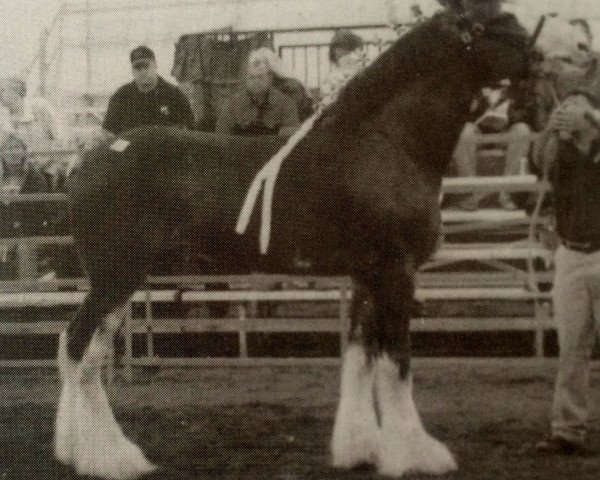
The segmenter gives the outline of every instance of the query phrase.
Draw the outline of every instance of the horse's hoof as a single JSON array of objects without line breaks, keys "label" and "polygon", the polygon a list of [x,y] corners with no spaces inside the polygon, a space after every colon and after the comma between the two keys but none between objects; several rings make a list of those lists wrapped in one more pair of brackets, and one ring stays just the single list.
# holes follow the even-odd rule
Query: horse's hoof
[{"label": "horse's hoof", "polygon": [[395,477],[399,477],[407,473],[421,473],[435,475],[442,475],[457,470],[457,465],[455,459],[447,447],[441,442],[435,439],[423,431],[405,438],[404,442],[393,442],[382,445],[379,461],[378,470],[380,474]]},{"label": "horse's hoof", "polygon": [[352,425],[343,432],[334,432],[331,448],[332,454],[332,466],[345,469],[352,469],[363,466],[376,464],[379,450],[379,432],[371,430],[370,425]]},{"label": "horse's hoof", "polygon": [[69,360],[66,354],[66,336],[63,332],[60,339],[59,350],[59,364],[61,371],[62,387],[56,420],[55,442],[54,446],[56,458],[63,463],[74,467],[78,474],[113,480],[130,480],[137,479],[155,470],[155,466],[146,459],[140,448],[126,438],[114,417],[100,377],[102,352],[102,348],[90,348],[83,361],[79,363]]}]

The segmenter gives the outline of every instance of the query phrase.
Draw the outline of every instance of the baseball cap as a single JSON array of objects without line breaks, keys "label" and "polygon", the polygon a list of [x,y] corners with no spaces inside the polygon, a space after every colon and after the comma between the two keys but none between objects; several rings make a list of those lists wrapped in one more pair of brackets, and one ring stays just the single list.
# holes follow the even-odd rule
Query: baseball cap
[{"label": "baseball cap", "polygon": [[145,46],[138,46],[131,51],[130,55],[130,59],[132,64],[136,64],[137,62],[144,61],[155,60],[155,56],[153,51],[149,47]]}]

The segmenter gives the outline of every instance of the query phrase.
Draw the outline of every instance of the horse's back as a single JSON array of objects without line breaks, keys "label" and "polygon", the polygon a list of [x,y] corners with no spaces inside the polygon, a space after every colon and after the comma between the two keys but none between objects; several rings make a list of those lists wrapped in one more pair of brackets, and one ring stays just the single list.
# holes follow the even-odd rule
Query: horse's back
[{"label": "horse's back", "polygon": [[114,254],[117,248],[137,253],[158,251],[169,247],[172,237],[191,239],[194,249],[209,256],[226,256],[241,250],[250,250],[256,229],[244,237],[235,234],[235,225],[249,185],[260,168],[281,146],[285,139],[277,137],[252,138],[227,136],[159,127],[144,127],[127,132],[122,138],[100,146],[83,154],[81,161],[70,177],[69,186],[72,214],[73,232],[84,257],[89,256],[100,266],[113,263],[106,258]]}]

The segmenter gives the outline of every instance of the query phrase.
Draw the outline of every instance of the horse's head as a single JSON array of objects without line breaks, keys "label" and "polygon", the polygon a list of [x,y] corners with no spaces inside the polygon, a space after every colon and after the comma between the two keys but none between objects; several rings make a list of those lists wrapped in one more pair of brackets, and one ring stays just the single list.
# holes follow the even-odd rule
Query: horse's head
[{"label": "horse's head", "polygon": [[515,16],[502,10],[502,0],[439,0],[446,8],[445,15],[451,30],[461,39],[468,54],[469,65],[463,66],[472,70],[475,81],[481,85],[493,84],[504,79],[509,79],[514,82],[529,76],[532,54],[532,39],[528,32]]}]

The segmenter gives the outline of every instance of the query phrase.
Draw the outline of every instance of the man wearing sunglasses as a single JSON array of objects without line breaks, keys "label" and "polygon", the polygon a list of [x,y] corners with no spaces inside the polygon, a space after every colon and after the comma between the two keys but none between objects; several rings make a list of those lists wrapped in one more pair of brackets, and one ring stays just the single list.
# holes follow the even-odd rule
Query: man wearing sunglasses
[{"label": "man wearing sunglasses", "polygon": [[133,81],[124,85],[111,97],[103,124],[103,129],[110,135],[118,135],[122,132],[144,125],[158,125],[173,126],[192,129],[194,125],[194,117],[189,101],[179,88],[165,81],[158,73],[154,52],[146,46],[140,46],[132,50],[130,55],[133,77]]}]

